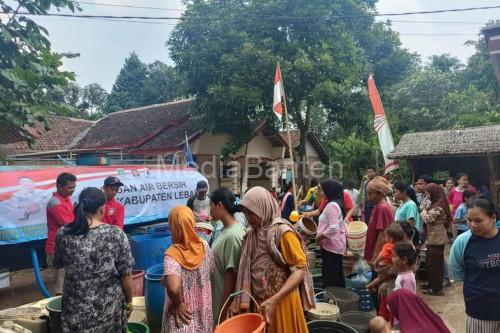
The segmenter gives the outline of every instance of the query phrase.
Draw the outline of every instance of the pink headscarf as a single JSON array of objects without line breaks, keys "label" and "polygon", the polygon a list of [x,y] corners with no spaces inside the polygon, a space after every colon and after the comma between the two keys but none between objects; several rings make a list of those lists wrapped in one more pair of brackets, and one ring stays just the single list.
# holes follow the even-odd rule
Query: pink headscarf
[{"label": "pink headscarf", "polygon": [[430,309],[422,299],[412,292],[406,289],[398,289],[387,297],[387,302],[390,310],[393,316],[398,319],[401,332],[406,333],[418,333],[429,332],[436,333],[450,333],[450,331],[439,316]]}]

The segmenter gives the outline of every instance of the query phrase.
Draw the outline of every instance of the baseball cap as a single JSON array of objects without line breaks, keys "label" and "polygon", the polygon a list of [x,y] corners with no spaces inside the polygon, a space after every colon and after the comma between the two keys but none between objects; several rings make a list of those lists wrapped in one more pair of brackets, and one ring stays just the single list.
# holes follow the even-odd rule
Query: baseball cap
[{"label": "baseball cap", "polygon": [[196,189],[198,191],[208,191],[208,185],[206,181],[202,180],[200,181],[198,181]]},{"label": "baseball cap", "polygon": [[107,177],[104,181],[104,186],[124,186],[124,184],[120,181],[118,177],[109,176],[111,177]]}]

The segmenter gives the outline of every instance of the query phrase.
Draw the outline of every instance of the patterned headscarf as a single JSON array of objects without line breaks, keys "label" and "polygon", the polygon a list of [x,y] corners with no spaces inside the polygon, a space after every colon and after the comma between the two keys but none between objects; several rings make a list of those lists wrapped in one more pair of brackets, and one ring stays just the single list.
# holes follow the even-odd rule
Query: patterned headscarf
[{"label": "patterned headscarf", "polygon": [[197,234],[195,230],[196,221],[192,210],[186,206],[176,206],[170,213],[168,220],[172,236],[173,243],[164,253],[174,258],[184,269],[191,270],[197,269],[202,263],[205,256],[205,247],[202,239]]},{"label": "patterned headscarf", "polygon": [[[282,266],[287,266],[279,250],[279,244],[282,237],[286,232],[291,231],[295,233],[300,241],[301,238],[293,227],[287,220],[281,218],[278,204],[269,191],[262,187],[256,187],[252,188],[246,193],[241,201],[240,205],[251,211],[261,219],[262,223],[260,229],[250,228],[245,237],[238,273],[236,284],[236,290],[244,290],[261,300],[264,299],[267,288],[266,276],[268,267],[273,261]],[[299,287],[303,308],[307,310],[314,307],[314,294],[312,277],[306,266],[301,268],[306,270],[306,275]],[[247,310],[250,305],[250,297],[245,293],[235,297],[232,308],[235,313],[241,310]],[[302,250],[305,254],[305,248],[302,242]]]}]

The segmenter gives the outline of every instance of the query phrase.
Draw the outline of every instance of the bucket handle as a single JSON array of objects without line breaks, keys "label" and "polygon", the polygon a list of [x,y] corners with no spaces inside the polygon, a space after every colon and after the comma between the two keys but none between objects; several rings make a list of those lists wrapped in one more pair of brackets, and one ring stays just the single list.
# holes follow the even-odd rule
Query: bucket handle
[{"label": "bucket handle", "polygon": [[[336,298],[333,294],[334,293],[332,293],[328,291],[324,291],[320,292],[314,295],[314,299],[315,298],[319,295],[323,294],[327,294],[327,296],[332,297],[330,298],[334,301],[334,305],[338,306],[338,304]],[[330,303],[329,301],[328,303]]]},{"label": "bucket handle", "polygon": [[254,298],[248,291],[244,290],[240,290],[230,294],[228,298],[227,298],[220,311],[218,319],[218,323],[217,326],[221,325],[220,324],[221,317],[224,309],[228,303],[230,299],[243,293],[246,293],[253,301],[256,305],[259,312],[260,312],[260,307],[256,300]]}]

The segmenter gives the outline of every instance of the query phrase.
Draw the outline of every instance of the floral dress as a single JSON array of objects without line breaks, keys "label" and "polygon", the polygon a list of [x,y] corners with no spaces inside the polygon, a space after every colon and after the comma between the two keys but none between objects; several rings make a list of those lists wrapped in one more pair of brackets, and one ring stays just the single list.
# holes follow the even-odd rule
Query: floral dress
[{"label": "floral dress", "polygon": [[62,300],[62,332],[95,333],[117,333],[126,332],[127,317],[124,308],[125,298],[120,281],[121,277],[131,272],[134,261],[132,257],[128,240],[124,232],[115,226],[102,224],[92,229],[85,235],[76,235],[64,234],[64,228],[60,228],[57,233],[54,263],[56,267],[65,268],[65,276]]},{"label": "floral dress", "polygon": [[164,309],[162,333],[209,333],[213,332],[212,294],[211,287],[211,275],[215,267],[213,255],[207,243],[205,243],[205,257],[200,267],[192,271],[184,269],[173,257],[165,254],[164,261],[164,275],[173,275],[181,277],[182,289],[182,297],[187,309],[192,312],[192,319],[189,325],[182,324],[180,328],[176,328],[174,316],[169,312],[169,305],[168,296],[165,289],[165,305]]}]

